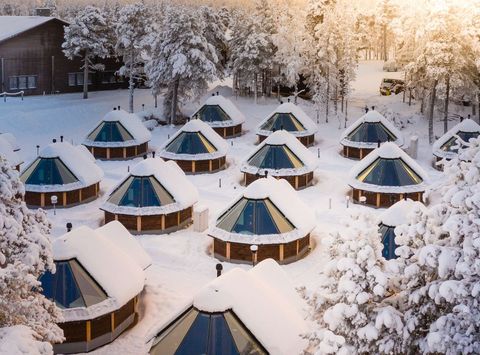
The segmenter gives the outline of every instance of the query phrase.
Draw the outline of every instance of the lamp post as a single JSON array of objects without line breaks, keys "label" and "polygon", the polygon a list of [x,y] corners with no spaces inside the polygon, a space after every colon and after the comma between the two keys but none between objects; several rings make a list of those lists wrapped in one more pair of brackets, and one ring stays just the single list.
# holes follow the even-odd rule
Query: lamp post
[{"label": "lamp post", "polygon": [[252,255],[252,266],[255,266],[256,262],[256,255],[258,250],[258,246],[256,245],[251,245],[250,248]]},{"label": "lamp post", "polygon": [[222,273],[223,267],[224,266],[220,263],[217,263],[216,265],[217,277],[220,277]]},{"label": "lamp post", "polygon": [[58,197],[56,195],[52,195],[51,198],[51,202],[53,205],[54,211],[54,215],[56,215],[56,205],[58,201]]}]

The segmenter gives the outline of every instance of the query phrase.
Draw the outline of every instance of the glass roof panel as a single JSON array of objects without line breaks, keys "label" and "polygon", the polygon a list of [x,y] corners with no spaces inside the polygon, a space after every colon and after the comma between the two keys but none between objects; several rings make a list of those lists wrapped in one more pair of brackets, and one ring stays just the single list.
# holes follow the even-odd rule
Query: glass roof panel
[{"label": "glass roof panel", "polygon": [[268,131],[286,130],[292,132],[301,131],[305,131],[305,128],[292,113],[274,113],[261,127],[260,129]]},{"label": "glass roof panel", "polygon": [[420,184],[422,180],[419,175],[414,172],[402,159],[389,159],[379,158],[358,175],[357,179],[362,182],[382,186],[403,186]]},{"label": "glass roof panel", "polygon": [[176,154],[195,154],[212,153],[218,150],[199,132],[181,132],[173,141],[169,143],[165,149],[169,152]]},{"label": "glass roof panel", "polygon": [[73,272],[77,285],[81,291],[82,296],[87,307],[102,302],[108,298],[104,291],[98,285],[90,276],[80,264],[74,259],[69,262],[71,269]]},{"label": "glass roof panel", "polygon": [[133,138],[130,134],[120,122],[116,121],[104,121],[88,135],[88,139],[98,142],[122,142],[126,141],[133,140]]},{"label": "glass roof panel", "polygon": [[62,185],[77,182],[78,180],[59,158],[38,158],[22,175],[22,179],[26,184],[39,185]]},{"label": "glass roof panel", "polygon": [[[451,137],[446,143],[445,142],[441,148],[444,151],[449,152],[458,153],[459,148],[458,145],[458,139],[455,135],[454,137]],[[478,137],[480,133],[478,132],[458,132],[457,135],[458,136],[465,142],[469,142],[470,139]]]},{"label": "glass roof panel", "polygon": [[257,167],[263,169],[288,169],[299,168],[303,166],[302,162],[294,155],[289,148],[283,145],[270,145],[266,144],[257,152],[249,159],[249,164]]},{"label": "glass roof panel", "polygon": [[231,119],[221,107],[217,105],[204,105],[198,112],[195,116],[196,117],[205,122],[212,122],[227,121],[231,120]]},{"label": "glass roof panel", "polygon": [[378,141],[382,142],[393,141],[397,140],[397,137],[391,132],[380,122],[363,122],[362,124],[349,134],[347,138],[351,141],[369,143],[378,143]]},{"label": "glass roof panel", "polygon": [[394,234],[395,227],[392,227],[381,224],[379,230],[379,231],[381,235],[383,245],[382,256],[386,259],[388,260],[396,258],[395,250],[397,246],[395,242],[395,232]]},{"label": "glass roof panel", "polygon": [[241,323],[230,310],[224,313],[225,320],[227,321],[231,333],[233,337],[237,348],[240,354],[257,355],[267,355],[267,352],[263,348]]}]

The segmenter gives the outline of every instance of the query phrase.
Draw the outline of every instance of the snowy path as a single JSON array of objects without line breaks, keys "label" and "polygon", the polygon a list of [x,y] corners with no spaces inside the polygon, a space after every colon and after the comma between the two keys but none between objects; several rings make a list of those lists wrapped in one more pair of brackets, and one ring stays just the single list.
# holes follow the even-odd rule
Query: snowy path
[{"label": "snowy path", "polygon": [[[193,293],[214,277],[216,260],[210,256],[211,239],[204,234],[196,233],[190,229],[165,236],[140,236],[139,240],[154,261],[148,272],[147,285],[139,324],[111,344],[97,350],[94,354],[145,354],[148,350],[146,340],[186,303]],[[16,136],[22,148],[21,153],[27,163],[35,157],[37,144],[43,146],[63,134],[67,140],[79,143],[101,117],[115,105],[127,106],[127,91],[93,92],[90,99],[82,101],[80,93],[45,97],[26,97],[24,102],[12,98],[6,103],[0,102],[0,132],[11,132]],[[349,190],[346,180],[349,169],[356,163],[339,155],[340,147],[338,143],[341,132],[338,121],[332,120],[327,124],[320,120],[317,144],[310,149],[316,155],[320,152],[320,167],[315,174],[316,185],[299,192],[302,199],[315,210],[318,225],[313,236],[316,247],[305,259],[284,267],[297,286],[314,287],[318,278],[318,272],[326,261],[322,252],[322,236],[341,227],[343,218],[347,215],[345,197]],[[239,184],[241,177],[238,168],[241,161],[254,147],[256,140],[254,129],[258,122],[278,105],[274,98],[261,100],[258,105],[253,105],[253,100],[244,98],[232,99],[247,118],[245,135],[232,140],[228,157],[229,169],[212,175],[188,176],[200,191],[200,203],[210,207],[210,223],[214,222],[215,215],[244,187]],[[381,71],[382,62],[367,62],[360,65],[349,109],[349,124],[362,115],[364,104],[375,105],[380,109],[387,107],[405,117],[413,116],[417,107],[402,104],[402,96],[381,97],[377,92],[382,77],[393,75]],[[65,222],[72,222],[75,227],[84,224],[95,227],[101,223],[103,215],[99,208],[106,198],[110,189],[127,173],[127,167],[141,159],[128,162],[99,162],[100,167],[106,172],[101,185],[101,198],[86,205],[58,211],[55,217],[52,211],[47,212],[54,225],[53,234],[58,236],[65,232]],[[433,181],[437,181],[442,175],[431,167],[431,151],[426,138],[426,122],[418,121],[415,126],[410,125],[403,131],[407,141],[410,134],[420,135],[420,153],[418,161],[431,176]],[[158,147],[177,129],[172,127],[157,127],[153,132],[152,147]],[[143,102],[148,108],[154,103],[148,90],[136,90],[136,107],[140,108]],[[316,116],[310,104],[302,103],[302,107],[312,117]],[[184,108],[185,113],[191,113],[199,103],[193,103]],[[224,262],[225,270],[235,267]],[[223,86],[220,93],[229,94]],[[351,206],[349,210],[367,207]],[[328,209],[331,198],[332,209]],[[218,186],[222,178],[222,188]]]}]

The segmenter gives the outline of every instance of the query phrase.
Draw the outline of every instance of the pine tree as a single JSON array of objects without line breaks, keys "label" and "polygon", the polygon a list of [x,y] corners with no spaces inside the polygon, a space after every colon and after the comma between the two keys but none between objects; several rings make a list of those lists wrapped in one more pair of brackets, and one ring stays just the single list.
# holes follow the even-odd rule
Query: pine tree
[{"label": "pine tree", "polygon": [[120,68],[119,73],[129,78],[129,111],[134,112],[134,90],[136,80],[142,79],[144,61],[143,54],[147,49],[149,44],[147,40],[148,34],[152,32],[151,16],[145,4],[142,2],[133,4],[125,5],[119,12],[115,28],[115,35],[117,39],[115,46],[115,54],[123,57],[123,66]]},{"label": "pine tree", "polygon": [[103,13],[99,8],[92,6],[87,6],[76,14],[71,24],[65,28],[64,38],[65,40],[62,45],[63,51],[68,58],[72,59],[76,57],[81,57],[83,61],[83,98],[88,99],[88,82],[90,69],[102,69],[102,67],[93,63],[95,58],[106,58],[109,54],[109,39],[107,35],[108,31],[107,21]]},{"label": "pine tree", "polygon": [[33,330],[38,338],[44,341],[58,342],[63,340],[63,332],[56,324],[60,319],[59,312],[54,303],[46,299],[38,290],[40,286],[38,279],[46,270],[54,271],[53,258],[49,236],[50,225],[43,210],[30,211],[22,200],[24,189],[17,172],[11,168],[9,163],[0,156],[0,300],[0,327],[8,327],[18,325],[24,325]]}]

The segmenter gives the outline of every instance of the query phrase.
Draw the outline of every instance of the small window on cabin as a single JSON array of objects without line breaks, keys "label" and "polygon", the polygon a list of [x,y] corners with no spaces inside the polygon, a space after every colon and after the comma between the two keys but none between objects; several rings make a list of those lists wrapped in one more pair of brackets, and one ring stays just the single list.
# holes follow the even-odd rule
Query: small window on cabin
[{"label": "small window on cabin", "polygon": [[83,73],[76,73],[76,77],[77,85],[79,86],[84,84],[84,77]]},{"label": "small window on cabin", "polygon": [[28,76],[28,89],[35,89],[37,86],[37,77],[35,76]]},{"label": "small window on cabin", "polygon": [[68,85],[71,86],[76,86],[76,73],[69,73],[68,76]]},{"label": "small window on cabin", "polygon": [[10,77],[9,78],[9,86],[10,90],[13,90],[18,89],[18,77],[14,76]]},{"label": "small window on cabin", "polygon": [[18,89],[26,89],[28,88],[27,81],[27,76],[19,76],[18,79]]}]

